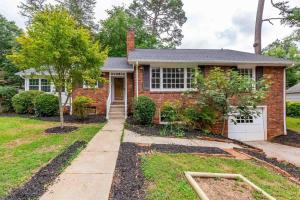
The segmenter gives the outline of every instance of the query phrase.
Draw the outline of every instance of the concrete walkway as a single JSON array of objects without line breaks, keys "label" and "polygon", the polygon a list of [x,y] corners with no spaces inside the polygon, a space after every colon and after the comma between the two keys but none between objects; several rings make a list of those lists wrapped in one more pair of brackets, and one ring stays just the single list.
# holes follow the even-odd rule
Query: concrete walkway
[{"label": "concrete walkway", "polygon": [[110,188],[112,183],[113,175],[116,163],[124,121],[122,120],[110,120],[94,137],[89,143],[87,147],[79,155],[64,171],[53,185],[49,186],[48,191],[39,199],[44,200],[106,200],[109,198]]},{"label": "concrete walkway", "polygon": [[203,140],[197,139],[193,139],[173,138],[164,137],[148,136],[143,136],[134,132],[125,129],[124,132],[124,137],[123,141],[126,142],[138,143],[149,144],[172,144],[179,145],[194,146],[215,147],[225,149],[230,149],[234,147],[235,147],[239,148],[240,146],[233,143],[220,142]]},{"label": "concrete walkway", "polygon": [[255,142],[246,142],[246,143],[261,149],[265,152],[268,157],[274,157],[281,161],[286,161],[300,167],[300,148],[294,147],[289,146],[275,143],[273,143],[266,141],[259,141]]}]

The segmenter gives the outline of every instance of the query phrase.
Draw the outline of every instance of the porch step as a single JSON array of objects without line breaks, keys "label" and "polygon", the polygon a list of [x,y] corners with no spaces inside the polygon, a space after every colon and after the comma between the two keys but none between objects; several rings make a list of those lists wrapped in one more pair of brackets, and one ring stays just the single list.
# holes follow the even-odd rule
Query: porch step
[{"label": "porch step", "polygon": [[122,107],[112,107],[111,105],[110,112],[123,112],[124,114],[125,111],[125,107],[124,106]]},{"label": "porch step", "polygon": [[110,107],[109,116],[110,119],[124,119],[125,117],[125,102],[120,100],[116,100],[112,102]]},{"label": "porch step", "polygon": [[116,100],[112,102],[111,105],[123,105],[126,103],[122,100]]},{"label": "porch step", "polygon": [[125,113],[123,112],[110,112],[109,114],[109,118],[112,119],[124,119],[125,117]]}]

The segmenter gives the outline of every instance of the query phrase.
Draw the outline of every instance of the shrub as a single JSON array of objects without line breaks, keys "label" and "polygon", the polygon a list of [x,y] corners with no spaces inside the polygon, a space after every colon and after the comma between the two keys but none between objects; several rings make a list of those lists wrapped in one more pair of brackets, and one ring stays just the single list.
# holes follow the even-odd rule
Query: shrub
[{"label": "shrub", "polygon": [[147,125],[151,124],[156,110],[156,106],[153,100],[148,97],[144,96],[139,96],[141,97],[135,98],[133,108],[133,116],[135,121],[143,125]]},{"label": "shrub", "polygon": [[209,127],[215,123],[217,117],[215,113],[212,109],[208,107],[204,107],[200,109],[196,107],[189,107],[184,110],[184,121],[188,127],[205,129]]},{"label": "shrub", "polygon": [[76,117],[81,120],[85,119],[88,115],[89,111],[89,105],[94,102],[91,98],[83,96],[77,96],[74,101],[73,104],[73,112]]},{"label": "shrub", "polygon": [[54,95],[45,93],[43,94],[41,94],[34,98],[34,106],[35,114],[38,116],[53,116],[58,113],[59,105],[58,97]]},{"label": "shrub", "polygon": [[41,94],[43,93],[43,92],[35,90],[30,90],[32,91],[25,91],[15,95],[12,99],[12,102],[15,112],[19,114],[33,114],[34,112],[34,102],[33,104],[35,97],[36,97]]},{"label": "shrub", "polygon": [[294,117],[300,117],[300,102],[287,102],[287,108],[286,113],[287,111],[287,116]]},{"label": "shrub", "polygon": [[8,112],[13,111],[12,101],[12,97],[18,93],[17,89],[13,87],[7,86],[0,86],[0,112]]}]

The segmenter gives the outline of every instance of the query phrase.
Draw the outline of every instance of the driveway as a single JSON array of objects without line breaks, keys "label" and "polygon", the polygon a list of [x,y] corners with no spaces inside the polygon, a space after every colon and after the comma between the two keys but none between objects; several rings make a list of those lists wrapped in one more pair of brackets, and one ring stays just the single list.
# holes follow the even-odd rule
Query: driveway
[{"label": "driveway", "polygon": [[285,145],[277,144],[278,143],[273,143],[266,141],[258,141],[254,142],[246,142],[247,144],[252,145],[261,149],[265,152],[268,157],[274,157],[281,161],[286,161],[300,167],[300,148],[293,147]]}]

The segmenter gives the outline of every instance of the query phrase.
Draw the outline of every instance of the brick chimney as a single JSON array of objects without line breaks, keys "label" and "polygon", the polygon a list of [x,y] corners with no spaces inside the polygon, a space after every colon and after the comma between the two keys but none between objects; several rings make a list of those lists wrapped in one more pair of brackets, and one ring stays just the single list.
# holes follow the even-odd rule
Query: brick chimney
[{"label": "brick chimney", "polygon": [[130,51],[135,49],[135,32],[133,28],[132,28],[128,30],[126,38],[127,52],[127,56],[129,52]]}]

